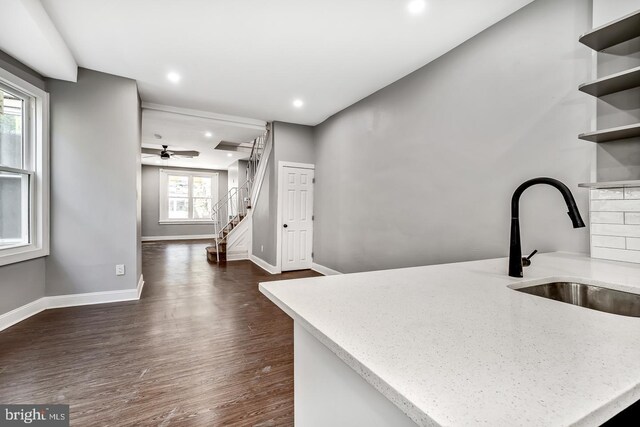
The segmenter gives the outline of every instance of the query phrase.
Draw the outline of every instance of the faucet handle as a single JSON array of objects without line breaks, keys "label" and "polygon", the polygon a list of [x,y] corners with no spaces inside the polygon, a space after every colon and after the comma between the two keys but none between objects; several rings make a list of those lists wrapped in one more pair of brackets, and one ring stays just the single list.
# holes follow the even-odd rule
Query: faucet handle
[{"label": "faucet handle", "polygon": [[531,258],[538,252],[537,249],[533,251],[529,256],[525,257],[522,258],[522,263],[523,267],[527,267],[531,265]]}]

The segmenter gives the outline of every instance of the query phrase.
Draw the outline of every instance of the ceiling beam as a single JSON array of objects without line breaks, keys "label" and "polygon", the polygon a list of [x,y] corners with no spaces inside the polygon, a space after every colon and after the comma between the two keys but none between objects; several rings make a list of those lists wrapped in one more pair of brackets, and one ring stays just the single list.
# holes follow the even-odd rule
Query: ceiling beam
[{"label": "ceiling beam", "polygon": [[142,102],[142,109],[166,112],[193,117],[208,119],[213,120],[228,125],[254,129],[266,130],[267,122],[259,120],[240,117],[198,110],[170,106],[152,103]]}]

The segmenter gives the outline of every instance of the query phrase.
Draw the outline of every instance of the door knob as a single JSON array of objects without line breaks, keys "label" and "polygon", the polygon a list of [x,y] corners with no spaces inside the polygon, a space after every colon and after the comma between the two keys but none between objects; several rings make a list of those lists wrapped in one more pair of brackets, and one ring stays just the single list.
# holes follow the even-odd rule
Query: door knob
[{"label": "door knob", "polygon": [[283,227],[286,228],[289,226],[286,224],[284,224]]}]

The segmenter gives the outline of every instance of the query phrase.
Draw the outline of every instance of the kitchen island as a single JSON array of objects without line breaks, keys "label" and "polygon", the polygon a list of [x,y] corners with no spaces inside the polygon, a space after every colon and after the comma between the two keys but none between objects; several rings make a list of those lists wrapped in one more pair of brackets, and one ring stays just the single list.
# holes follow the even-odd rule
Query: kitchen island
[{"label": "kitchen island", "polygon": [[463,426],[476,425],[499,426],[597,426],[640,399],[640,318],[614,315],[515,291],[514,288],[557,281],[574,281],[640,294],[640,265],[599,260],[576,254],[553,253],[537,255],[521,280],[507,276],[507,259],[497,259],[263,283],[259,290],[294,319],[295,354],[295,423],[303,427],[326,425]]}]

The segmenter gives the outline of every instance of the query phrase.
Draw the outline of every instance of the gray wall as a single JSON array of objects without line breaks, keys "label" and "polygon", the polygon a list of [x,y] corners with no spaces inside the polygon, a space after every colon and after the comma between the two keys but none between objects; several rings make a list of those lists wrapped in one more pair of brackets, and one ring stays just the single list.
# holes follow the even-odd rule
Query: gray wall
[{"label": "gray wall", "polygon": [[[538,0],[497,24],[432,63],[341,112],[316,127],[316,165],[314,250],[315,262],[343,272],[352,272],[506,256],[508,251],[511,194],[518,185],[531,177],[550,176],[562,180],[573,190],[582,213],[587,217],[588,194],[576,185],[589,180],[595,145],[578,140],[576,135],[589,127],[594,102],[576,90],[589,77],[592,53],[577,42],[578,36],[591,28],[591,2],[587,0]],[[573,230],[560,194],[549,186],[537,186],[526,191],[521,203],[523,251],[540,250],[588,251],[588,229]]]},{"label": "gray wall", "polygon": [[238,186],[239,168],[239,161],[236,161],[230,165],[227,170],[228,174],[228,183],[227,191],[229,191],[233,188]]},{"label": "gray wall", "polygon": [[272,265],[276,265],[276,235],[280,230],[276,222],[277,218],[278,165],[280,161],[303,163],[314,163],[315,155],[313,136],[313,128],[308,126],[279,122],[273,122],[272,127],[273,149],[269,159],[268,167],[258,201],[254,204],[253,223],[252,248],[253,254]]},{"label": "gray wall", "polygon": [[[230,191],[235,188],[238,188],[246,183],[247,176],[248,160],[237,160],[229,166],[227,171],[228,173],[228,184],[227,191]],[[235,210],[229,212],[230,215],[237,215],[237,209],[233,209]],[[222,198],[224,194],[220,194],[219,197]]]},{"label": "gray wall", "polygon": [[[0,267],[0,315],[45,296],[45,258],[41,258]],[[0,68],[10,72],[15,75],[42,89],[45,89],[45,80],[38,74],[0,50]]]},{"label": "gray wall", "polygon": [[[640,138],[597,144],[597,180],[602,181],[631,180],[640,180]],[[601,97],[597,101],[597,128],[602,129],[640,122],[640,88],[636,88]],[[640,37],[597,53],[597,78],[602,77],[635,67],[640,66]],[[593,26],[596,27],[619,18],[640,8],[639,0],[594,0]]]},{"label": "gray wall", "polygon": [[276,195],[275,156],[275,152],[273,148],[268,159],[267,167],[258,198],[253,202],[252,211],[252,254],[272,265],[276,265],[276,242],[275,238],[276,226]]},{"label": "gray wall", "polygon": [[[248,160],[237,160],[229,166],[228,171],[228,186],[227,191],[229,191],[233,188],[236,188],[245,183],[247,178],[246,176],[246,172],[248,165]],[[223,193],[219,195],[222,197]]]},{"label": "gray wall", "polygon": [[313,127],[301,125],[279,122],[274,122],[273,127],[275,158],[276,162],[283,161],[314,164],[315,159],[315,145],[313,139]]},{"label": "gray wall", "polygon": [[[237,160],[231,164],[228,169],[228,177],[227,181],[228,181],[227,191],[231,191],[232,188],[237,188],[247,182],[247,169],[249,166],[249,160]],[[222,194],[219,195],[222,197]]]},{"label": "gray wall", "polygon": [[[139,103],[136,81],[89,70],[79,69],[77,83],[50,80],[48,85],[51,95],[51,253],[46,262],[46,295],[70,294],[135,288],[138,282],[137,201],[137,175],[139,171],[140,134]],[[125,264],[126,276],[115,276],[115,264]]]},{"label": "gray wall", "polygon": [[45,258],[38,258],[32,260],[4,266],[0,267],[0,315],[27,304],[45,296]]},{"label": "gray wall", "polygon": [[617,19],[621,17],[636,11],[640,8],[640,3],[636,0],[592,0],[593,4],[593,27],[595,28]]},{"label": "gray wall", "polygon": [[224,196],[228,191],[227,185],[228,175],[227,171],[221,170],[212,170],[160,167],[144,165],[142,168],[142,236],[147,237],[164,236],[201,235],[210,235],[214,233],[213,225],[209,224],[159,224],[159,169],[169,169],[196,172],[213,172],[218,173],[218,198]]},{"label": "gray wall", "polygon": [[238,183],[239,185],[243,185],[247,180],[248,175],[249,161],[247,160],[239,160],[238,163]]}]

